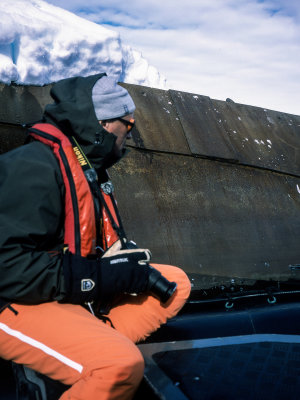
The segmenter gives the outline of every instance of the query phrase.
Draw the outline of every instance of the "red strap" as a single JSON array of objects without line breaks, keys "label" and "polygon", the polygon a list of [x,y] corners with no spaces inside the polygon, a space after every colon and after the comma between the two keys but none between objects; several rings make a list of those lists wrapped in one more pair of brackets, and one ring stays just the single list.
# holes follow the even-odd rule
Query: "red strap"
[{"label": "red strap", "polygon": [[[114,244],[119,238],[117,233],[113,227],[110,219],[104,207],[102,207],[103,223],[103,238],[104,250],[105,250]],[[101,190],[103,197],[114,220],[117,224],[119,227],[118,220],[118,219],[113,205],[110,196],[106,194]]]},{"label": "red strap", "polygon": [[[67,137],[57,128],[50,124],[36,124],[31,128],[48,134],[57,139],[59,142],[54,141],[49,138],[41,137],[38,133],[30,132],[31,136],[51,147],[55,155],[59,162],[66,190],[65,197],[65,231],[64,236],[65,244],[67,244],[71,253],[76,253],[75,238],[75,230],[74,207],[73,202],[74,200],[78,210],[79,218],[80,248],[80,255],[86,256],[95,252],[96,234],[94,205],[93,198],[87,181],[75,154],[71,143]],[[67,168],[61,155],[61,150],[63,150],[67,160],[68,165],[71,171],[72,178],[75,188],[76,199],[72,198],[71,185],[67,172]]]}]

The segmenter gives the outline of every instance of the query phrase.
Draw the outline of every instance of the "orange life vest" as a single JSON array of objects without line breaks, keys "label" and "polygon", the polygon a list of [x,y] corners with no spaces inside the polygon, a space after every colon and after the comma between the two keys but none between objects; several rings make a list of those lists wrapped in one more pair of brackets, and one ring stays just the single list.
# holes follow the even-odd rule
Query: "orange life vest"
[{"label": "orange life vest", "polygon": [[[86,178],[81,165],[85,160],[80,158],[80,150],[73,147],[69,138],[53,125],[44,123],[40,123],[34,125],[29,131],[29,135],[47,145],[51,148],[59,163],[65,187],[65,210],[64,233],[64,242],[71,253],[80,255],[84,257],[96,253],[96,221],[93,195]],[[102,232],[102,247],[104,251],[120,238],[113,227],[109,212],[119,228],[119,223],[111,197],[100,189],[107,208],[102,206],[101,224]]]}]

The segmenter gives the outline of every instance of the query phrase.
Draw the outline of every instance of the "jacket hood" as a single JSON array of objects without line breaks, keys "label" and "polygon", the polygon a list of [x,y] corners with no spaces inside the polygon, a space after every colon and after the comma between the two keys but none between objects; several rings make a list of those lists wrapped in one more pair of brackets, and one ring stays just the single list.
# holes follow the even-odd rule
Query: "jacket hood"
[{"label": "jacket hood", "polygon": [[51,97],[54,99],[54,103],[46,106],[44,113],[44,120],[55,125],[67,136],[74,136],[82,148],[87,157],[93,166],[97,171],[108,168],[120,159],[114,155],[113,149],[116,140],[116,136],[106,131],[99,123],[96,116],[92,100],[92,91],[93,87],[98,80],[107,74],[103,73],[86,77],[73,77],[62,80],[54,84],[50,92]]}]

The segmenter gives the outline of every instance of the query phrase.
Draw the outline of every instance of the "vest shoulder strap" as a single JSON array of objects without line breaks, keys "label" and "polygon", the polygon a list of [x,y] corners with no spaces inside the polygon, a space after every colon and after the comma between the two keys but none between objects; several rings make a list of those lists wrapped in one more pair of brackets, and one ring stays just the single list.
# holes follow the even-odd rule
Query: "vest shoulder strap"
[{"label": "vest shoulder strap", "polygon": [[68,246],[71,253],[86,256],[94,253],[96,238],[96,233],[94,204],[93,197],[89,185],[68,137],[62,133],[59,129],[50,124],[39,123],[29,129],[29,135],[47,145],[51,148],[59,163],[64,182],[66,192],[65,197],[65,231],[64,236],[65,244]]}]

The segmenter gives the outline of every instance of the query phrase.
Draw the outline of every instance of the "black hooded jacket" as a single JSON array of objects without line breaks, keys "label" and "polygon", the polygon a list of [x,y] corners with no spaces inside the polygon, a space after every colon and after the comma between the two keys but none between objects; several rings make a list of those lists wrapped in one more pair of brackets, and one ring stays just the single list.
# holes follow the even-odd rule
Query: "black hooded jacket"
[{"label": "black hooded jacket", "polygon": [[[0,207],[0,296],[2,303],[13,302],[18,302],[26,304],[35,304],[55,300],[61,300],[65,294],[65,290],[62,266],[62,254],[64,235],[64,201],[65,189],[58,161],[48,146],[40,142],[33,141],[23,146],[4,154],[0,158],[0,182],[1,186]],[[99,175],[107,168],[117,161],[113,152],[116,136],[104,130],[96,118],[92,101],[92,89],[97,80],[105,74],[99,74],[95,76],[70,78],[60,81],[54,85],[50,93],[55,103],[46,106],[43,120],[56,126],[66,135],[75,137]]]}]

